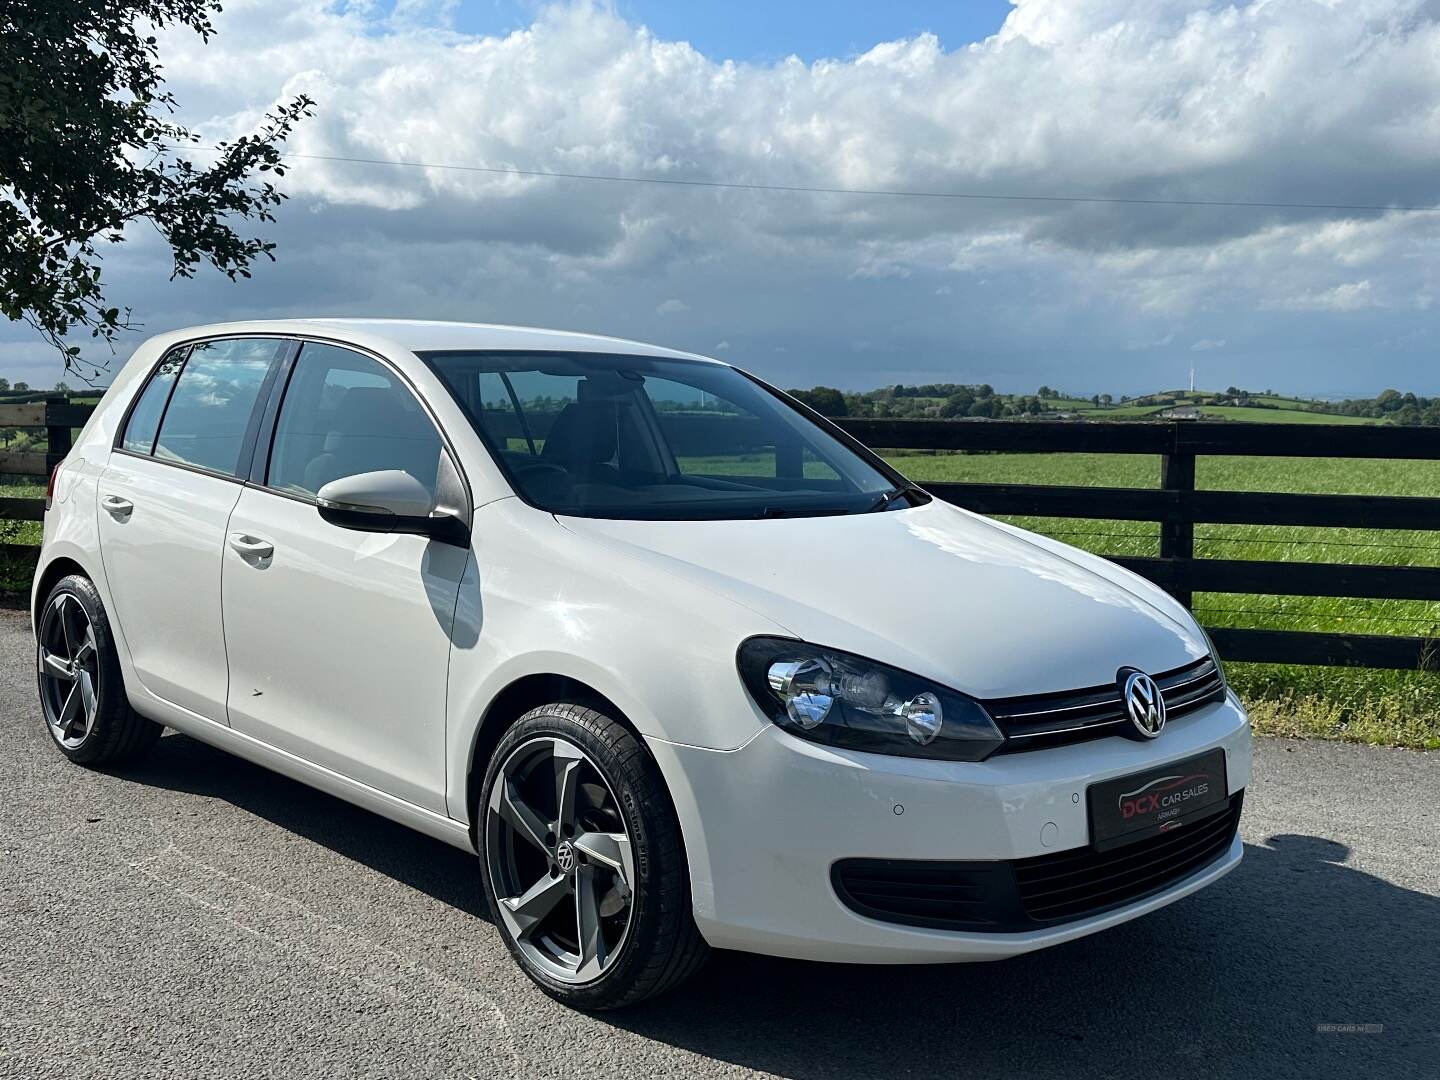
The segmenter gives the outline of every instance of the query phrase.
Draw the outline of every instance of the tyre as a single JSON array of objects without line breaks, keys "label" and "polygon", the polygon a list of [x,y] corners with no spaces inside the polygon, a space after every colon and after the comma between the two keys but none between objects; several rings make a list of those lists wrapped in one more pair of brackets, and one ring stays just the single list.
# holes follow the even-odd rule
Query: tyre
[{"label": "tyre", "polygon": [[136,714],[130,707],[105,609],[92,582],[79,574],[60,579],[45,600],[37,625],[37,667],[41,709],[53,742],[68,759],[81,764],[96,765],[119,762],[145,751],[157,740],[164,728]]},{"label": "tyre", "polygon": [[601,712],[575,704],[555,703],[528,712],[504,735],[490,760],[479,801],[477,834],[484,890],[498,930],[521,967],[546,993],[567,1004],[590,1011],[623,1007],[672,988],[699,968],[709,952],[691,917],[689,876],[675,812],[656,765],[630,730]]}]

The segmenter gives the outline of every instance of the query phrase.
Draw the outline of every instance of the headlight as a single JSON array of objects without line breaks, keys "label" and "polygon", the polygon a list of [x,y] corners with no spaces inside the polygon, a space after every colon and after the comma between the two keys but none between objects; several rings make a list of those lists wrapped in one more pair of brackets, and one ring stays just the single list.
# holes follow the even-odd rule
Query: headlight
[{"label": "headlight", "polygon": [[753,698],[775,723],[801,738],[850,749],[903,756],[970,761],[983,760],[1005,741],[986,711],[972,699],[902,671],[854,655],[789,639],[758,637],[743,642],[736,657],[741,678]]},{"label": "headlight", "polygon": [[1197,619],[1195,626],[1205,642],[1209,650],[1209,657],[1214,664],[1222,685],[1228,688],[1228,686],[1220,656],[1207,630],[1199,624]]}]

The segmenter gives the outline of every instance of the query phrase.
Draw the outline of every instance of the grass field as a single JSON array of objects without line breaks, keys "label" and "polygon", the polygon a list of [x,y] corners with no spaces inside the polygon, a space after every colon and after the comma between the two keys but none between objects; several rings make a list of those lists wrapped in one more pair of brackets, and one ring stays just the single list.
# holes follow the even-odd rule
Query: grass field
[{"label": "grass field", "polygon": [[[1200,406],[1204,418],[1257,423],[1338,424],[1345,425],[1380,423],[1375,418],[1327,414],[1284,406],[1282,399],[1271,399],[1278,403],[1276,408],[1264,408],[1237,406]],[[1131,419],[1157,416],[1174,406],[1165,405],[1124,405],[1107,408],[1088,406],[1073,410],[1093,419]]]},{"label": "grass field", "polygon": [[1203,412],[1206,418],[1211,418],[1255,422],[1316,424],[1365,425],[1378,423],[1374,418],[1330,414],[1283,408],[1254,408],[1235,406],[1203,406]]},{"label": "grass field", "polygon": [[[1252,704],[1259,728],[1280,733],[1317,735],[1440,749],[1440,674],[1269,665],[1227,664],[1232,683]],[[1195,550],[1198,557],[1398,565],[1440,566],[1440,532],[1271,526],[1197,525]],[[1199,593],[1195,597],[1195,612],[1204,625],[1440,637],[1440,604],[1432,602]],[[1197,485],[1203,489],[1409,495],[1433,495],[1440,491],[1440,463],[1375,460],[1211,457],[1197,460]],[[969,454],[891,452],[885,457],[902,472],[918,482],[1007,482],[1129,487],[1158,487],[1159,458],[1142,455],[1074,454]],[[1087,519],[1015,517],[1014,523],[1100,554],[1158,555],[1158,524]]]},{"label": "grass field", "polygon": [[[15,560],[0,554],[0,594],[13,596],[28,593],[33,567],[32,561],[23,559]],[[6,521],[0,518],[0,544],[39,544],[41,539],[41,527],[39,522]],[[44,497],[45,487],[30,478],[0,477],[0,497],[19,498]]]},{"label": "grass field", "polygon": [[[12,594],[29,589],[30,567],[22,560],[17,564],[0,554],[0,594]],[[41,525],[37,522],[7,521],[0,517],[0,544],[39,544],[41,540]],[[44,496],[45,484],[36,478],[5,475],[0,477],[0,498],[35,498]],[[0,450],[15,452],[45,453],[48,449],[49,441],[46,429],[24,429],[17,432]],[[73,399],[78,403],[93,403],[82,399]]]},{"label": "grass field", "polygon": [[[1220,419],[1239,422],[1325,424],[1376,424],[1382,422],[1376,418],[1335,415],[1311,411],[1314,402],[1277,395],[1252,395],[1249,400],[1259,406],[1271,407],[1221,406],[1202,404],[1215,396],[1212,392],[1165,391],[1155,396],[1174,399],[1178,405],[1200,407],[1205,419]],[[1175,406],[1137,403],[1100,407],[1082,399],[1045,399],[1046,408],[1071,411],[1090,419],[1131,419],[1155,416]]]},{"label": "grass field", "polygon": [[1164,410],[1171,406],[1151,405],[1122,405],[1108,408],[1094,409],[1089,410],[1089,415],[1093,418],[1099,420],[1122,418],[1131,418],[1151,416]]}]

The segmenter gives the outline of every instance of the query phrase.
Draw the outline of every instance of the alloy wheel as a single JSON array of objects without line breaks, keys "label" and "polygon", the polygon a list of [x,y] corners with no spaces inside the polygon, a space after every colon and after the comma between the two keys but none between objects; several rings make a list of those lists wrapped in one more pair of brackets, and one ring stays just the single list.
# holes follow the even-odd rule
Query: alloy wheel
[{"label": "alloy wheel", "polygon": [[76,595],[62,591],[47,607],[40,625],[38,655],[42,707],[53,737],[64,748],[74,750],[81,746],[93,728],[96,719],[99,682],[99,655],[92,621]]},{"label": "alloy wheel", "polygon": [[487,867],[501,919],[520,952],[547,976],[569,984],[590,982],[604,974],[619,957],[631,925],[635,871],[630,837],[612,788],[593,759],[573,743],[555,736],[540,736],[520,744],[508,755],[495,778],[486,810]]}]

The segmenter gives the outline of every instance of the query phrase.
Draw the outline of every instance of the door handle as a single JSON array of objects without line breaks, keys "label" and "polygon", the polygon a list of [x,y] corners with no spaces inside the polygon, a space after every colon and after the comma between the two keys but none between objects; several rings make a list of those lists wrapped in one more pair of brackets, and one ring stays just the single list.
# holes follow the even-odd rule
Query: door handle
[{"label": "door handle", "polygon": [[238,533],[230,535],[230,546],[243,557],[250,559],[263,560],[273,557],[274,547],[272,543],[251,535]]},{"label": "door handle", "polygon": [[129,500],[117,495],[108,495],[103,497],[102,504],[105,510],[116,518],[127,516],[134,510],[134,504]]}]

